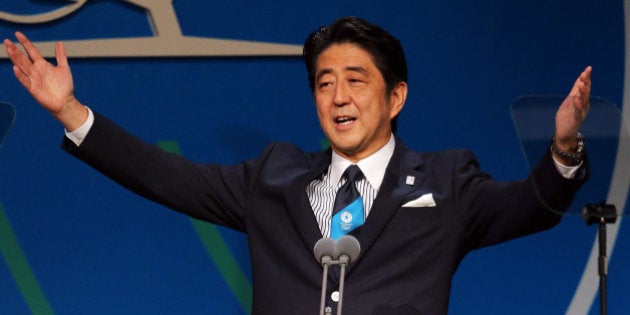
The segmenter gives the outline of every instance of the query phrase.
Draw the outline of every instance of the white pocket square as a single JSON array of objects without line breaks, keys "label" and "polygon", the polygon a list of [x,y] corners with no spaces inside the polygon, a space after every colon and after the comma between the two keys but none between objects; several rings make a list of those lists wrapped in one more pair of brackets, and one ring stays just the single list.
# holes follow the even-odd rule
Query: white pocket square
[{"label": "white pocket square", "polygon": [[435,207],[436,205],[434,198],[433,200],[433,195],[432,193],[428,193],[423,195],[416,199],[410,201],[402,205],[402,207]]}]

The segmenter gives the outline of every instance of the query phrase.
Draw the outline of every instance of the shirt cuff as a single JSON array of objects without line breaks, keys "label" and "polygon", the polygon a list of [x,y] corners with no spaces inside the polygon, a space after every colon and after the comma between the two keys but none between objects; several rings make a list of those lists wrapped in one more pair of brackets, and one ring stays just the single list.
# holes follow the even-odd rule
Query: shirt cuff
[{"label": "shirt cuff", "polygon": [[90,108],[86,107],[88,111],[88,116],[86,120],[80,127],[73,131],[69,132],[64,129],[65,134],[75,145],[80,146],[80,145],[86,137],[94,122],[94,115]]},{"label": "shirt cuff", "polygon": [[553,158],[553,159],[555,166],[558,171],[563,177],[567,179],[571,179],[574,178],[577,171],[579,169],[583,162],[576,166],[567,166],[563,164],[554,157]]}]

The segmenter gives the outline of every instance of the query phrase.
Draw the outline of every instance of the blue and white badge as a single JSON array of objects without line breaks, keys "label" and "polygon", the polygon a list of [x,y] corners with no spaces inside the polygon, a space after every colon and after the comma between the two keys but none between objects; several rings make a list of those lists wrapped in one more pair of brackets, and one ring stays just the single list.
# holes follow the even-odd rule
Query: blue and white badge
[{"label": "blue and white badge", "polygon": [[348,233],[356,228],[360,226],[364,223],[364,209],[363,205],[362,198],[357,198],[356,200],[340,211],[332,217],[331,224],[331,238],[335,240]]}]

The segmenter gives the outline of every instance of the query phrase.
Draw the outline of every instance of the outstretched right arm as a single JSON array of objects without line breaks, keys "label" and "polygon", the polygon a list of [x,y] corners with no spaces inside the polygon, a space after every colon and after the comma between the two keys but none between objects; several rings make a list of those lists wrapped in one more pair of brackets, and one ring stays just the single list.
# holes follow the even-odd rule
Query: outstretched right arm
[{"label": "outstretched right arm", "polygon": [[14,74],[18,80],[36,100],[58,120],[63,124],[67,131],[73,131],[81,126],[86,120],[88,116],[87,108],[80,103],[74,96],[74,88],[72,76],[67,60],[66,52],[62,43],[58,42],[55,47],[57,66],[52,64],[44,59],[36,48],[22,32],[16,32],[15,36],[26,52],[26,55],[9,39],[4,40],[7,54],[12,61]]}]

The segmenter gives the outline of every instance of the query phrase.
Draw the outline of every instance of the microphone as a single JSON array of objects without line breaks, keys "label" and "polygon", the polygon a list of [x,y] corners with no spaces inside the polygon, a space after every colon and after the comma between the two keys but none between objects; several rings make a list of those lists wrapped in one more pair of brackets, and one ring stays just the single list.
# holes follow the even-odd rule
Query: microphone
[{"label": "microphone", "polygon": [[330,238],[322,238],[315,243],[313,250],[315,257],[319,263],[323,265],[328,264],[332,261],[333,255],[335,248],[336,244],[334,240]]},{"label": "microphone", "polygon": [[339,293],[339,299],[337,307],[337,315],[342,315],[342,305],[343,301],[344,289],[345,273],[347,265],[356,260],[359,256],[361,250],[360,248],[360,244],[356,238],[350,235],[344,235],[338,239],[335,247],[334,256],[338,261],[341,268],[340,274]]},{"label": "microphone", "polygon": [[336,244],[334,240],[330,238],[322,238],[316,242],[313,250],[315,257],[319,263],[323,266],[323,272],[322,287],[320,299],[320,315],[324,315],[325,305],[325,299],[327,287],[328,268],[333,261],[333,257],[335,249]]},{"label": "microphone", "polygon": [[358,240],[354,237],[350,235],[344,235],[338,239],[334,252],[334,257],[339,260],[341,265],[345,264],[349,264],[354,261],[359,257],[361,249]]},{"label": "microphone", "polygon": [[361,249],[360,244],[356,238],[350,235],[343,235],[336,242],[330,238],[323,238],[317,241],[313,248],[313,252],[316,259],[323,267],[323,271],[322,288],[320,300],[320,315],[330,315],[330,307],[325,306],[327,286],[327,279],[329,266],[334,265],[340,265],[341,269],[340,275],[339,296],[337,311],[337,315],[341,315],[346,267],[353,262],[359,257]]}]

